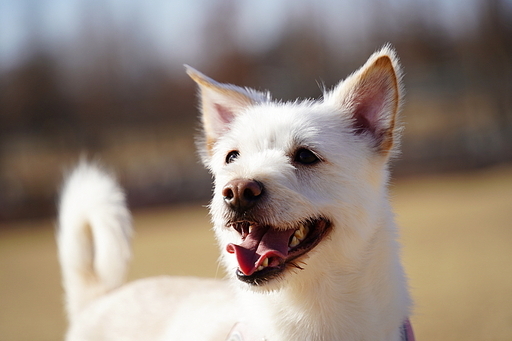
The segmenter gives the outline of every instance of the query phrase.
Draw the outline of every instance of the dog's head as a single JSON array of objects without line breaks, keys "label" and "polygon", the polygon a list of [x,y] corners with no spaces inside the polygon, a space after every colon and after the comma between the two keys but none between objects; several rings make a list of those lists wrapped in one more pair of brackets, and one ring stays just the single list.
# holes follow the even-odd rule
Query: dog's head
[{"label": "dog's head", "polygon": [[229,273],[254,288],[276,289],[288,276],[300,276],[305,273],[311,278],[339,269],[349,258],[360,259],[365,245],[381,223],[388,175],[387,161],[396,148],[397,137],[396,117],[399,110],[401,93],[400,72],[396,54],[389,46],[371,56],[365,65],[318,100],[308,100],[285,103],[273,101],[269,95],[245,88],[218,83],[187,66],[187,72],[199,86],[204,137],[200,143],[204,163],[214,176],[214,193],[210,208],[215,231],[221,248],[223,262]]}]

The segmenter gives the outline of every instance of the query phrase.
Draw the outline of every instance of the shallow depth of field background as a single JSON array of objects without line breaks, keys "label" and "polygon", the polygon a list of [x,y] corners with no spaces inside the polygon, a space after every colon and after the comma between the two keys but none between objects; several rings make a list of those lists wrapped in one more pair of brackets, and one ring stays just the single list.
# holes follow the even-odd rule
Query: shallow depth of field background
[{"label": "shallow depth of field background", "polygon": [[184,74],[183,64],[189,64],[220,81],[271,91],[276,99],[291,100],[297,97],[319,98],[323,86],[330,88],[362,64],[372,52],[388,41],[396,47],[405,71],[406,100],[401,117],[405,127],[400,158],[393,163],[392,201],[400,228],[404,262],[415,304],[412,320],[418,340],[512,340],[512,2],[508,0],[408,0],[320,1],[272,0],[254,1],[212,0],[174,1],[0,0],[0,340],[61,340],[66,327],[54,237],[56,194],[64,172],[83,157],[99,160],[117,173],[133,211],[136,231],[130,280],[159,274],[223,277],[207,213],[211,179],[199,162],[193,141],[198,132],[194,83]]}]

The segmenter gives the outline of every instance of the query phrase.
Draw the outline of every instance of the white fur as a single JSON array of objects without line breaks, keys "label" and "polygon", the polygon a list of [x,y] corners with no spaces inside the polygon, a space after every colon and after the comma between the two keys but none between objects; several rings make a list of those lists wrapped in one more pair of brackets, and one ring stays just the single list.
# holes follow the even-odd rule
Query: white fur
[{"label": "white fur", "polygon": [[[200,86],[204,129],[203,162],[215,177],[213,198],[210,209],[223,263],[230,277],[223,281],[163,277],[138,281],[113,291],[124,273],[129,235],[128,216],[122,200],[98,199],[119,197],[121,193],[108,176],[99,174],[97,169],[81,165],[68,181],[61,200],[59,252],[72,322],[68,336],[68,340],[225,340],[230,329],[239,321],[261,340],[400,340],[401,326],[409,315],[410,301],[400,261],[394,221],[388,198],[388,162],[397,145],[399,127],[396,122],[401,99],[400,70],[394,51],[388,46],[372,56],[364,66],[317,101],[275,102],[268,96],[230,85],[220,84],[189,68],[188,72]],[[265,201],[260,208],[261,222],[285,230],[310,217],[324,217],[333,223],[330,233],[314,248],[300,259],[301,269],[289,267],[278,277],[257,287],[240,281],[235,275],[238,264],[234,255],[225,251],[227,243],[241,243],[240,234],[225,225],[229,210],[222,193],[224,186],[233,179],[254,179],[265,185]],[[321,161],[311,167],[293,163],[293,153],[299,147],[307,147],[317,154]],[[241,153],[234,162],[226,164],[226,155],[234,149]],[[103,261],[95,261],[91,249],[99,255],[109,249],[110,255]],[[85,221],[92,227],[92,239],[84,231]]]},{"label": "white fur", "polygon": [[130,214],[126,207],[124,194],[113,178],[97,166],[82,161],[68,178],[63,187],[60,200],[57,237],[59,259],[63,274],[63,284],[67,297],[67,311],[71,320],[91,301],[118,287],[123,284],[127,270],[127,264],[131,257],[130,242],[132,231]]}]

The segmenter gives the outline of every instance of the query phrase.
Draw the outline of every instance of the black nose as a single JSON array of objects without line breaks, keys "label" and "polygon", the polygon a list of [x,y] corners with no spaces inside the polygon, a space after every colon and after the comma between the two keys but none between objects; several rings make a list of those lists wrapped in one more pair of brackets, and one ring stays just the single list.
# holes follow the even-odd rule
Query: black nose
[{"label": "black nose", "polygon": [[254,206],[258,202],[262,195],[263,191],[263,185],[255,180],[243,179],[237,179],[231,181],[227,183],[223,189],[222,194],[226,203],[233,209],[240,211],[246,211]]}]

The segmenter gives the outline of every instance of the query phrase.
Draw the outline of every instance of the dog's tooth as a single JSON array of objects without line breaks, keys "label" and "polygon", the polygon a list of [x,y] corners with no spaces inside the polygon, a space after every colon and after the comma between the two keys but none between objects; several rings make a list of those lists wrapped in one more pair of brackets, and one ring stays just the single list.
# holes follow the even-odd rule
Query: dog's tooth
[{"label": "dog's tooth", "polygon": [[295,231],[294,236],[300,241],[301,241],[306,237],[309,232],[309,228],[305,225],[302,225]]},{"label": "dog's tooth", "polygon": [[264,268],[268,267],[269,263],[269,262],[268,258],[265,258],[262,263],[258,266],[256,270],[259,271],[263,270]]},{"label": "dog's tooth", "polygon": [[300,240],[303,239],[304,236],[303,235],[302,227],[300,228],[294,232],[294,237],[295,237]]},{"label": "dog's tooth", "polygon": [[304,227],[302,226],[294,233],[295,237],[301,241],[304,239],[305,235]]},{"label": "dog's tooth", "polygon": [[296,238],[298,237],[293,236],[291,241],[289,245],[291,248],[295,247],[300,244],[300,241]]}]

